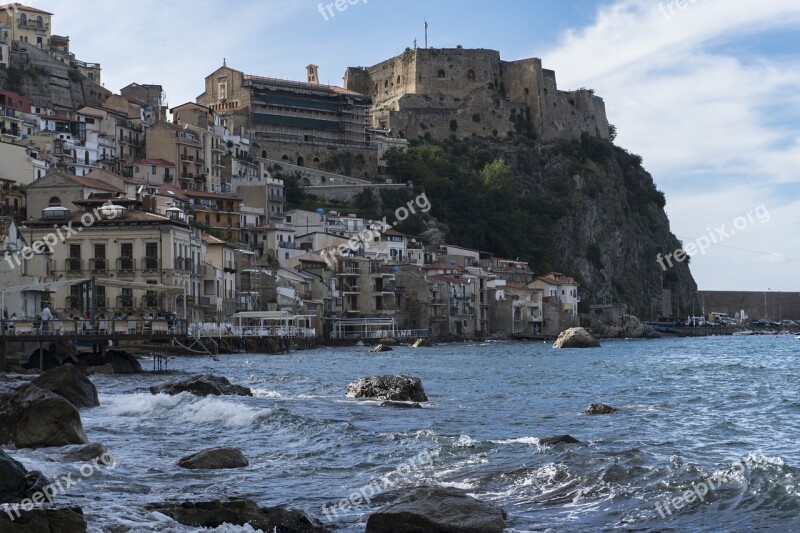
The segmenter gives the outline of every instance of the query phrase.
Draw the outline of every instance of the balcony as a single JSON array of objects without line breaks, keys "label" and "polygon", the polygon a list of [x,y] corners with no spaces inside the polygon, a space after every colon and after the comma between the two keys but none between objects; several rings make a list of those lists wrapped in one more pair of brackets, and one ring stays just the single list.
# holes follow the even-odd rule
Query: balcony
[{"label": "balcony", "polygon": [[160,308],[160,299],[158,295],[146,295],[141,298],[141,307],[148,308]]},{"label": "balcony", "polygon": [[105,258],[92,258],[89,260],[90,266],[89,270],[96,272],[104,272],[108,271],[109,265],[109,261]]},{"label": "balcony", "polygon": [[142,259],[142,270],[147,271],[156,271],[160,270],[160,262],[158,258],[150,257],[146,257]]},{"label": "balcony", "polygon": [[341,275],[360,275],[361,273],[361,268],[358,266],[344,266],[346,267],[342,267],[342,271],[337,274]]},{"label": "balcony", "polygon": [[200,165],[204,165],[205,163],[205,159],[203,158],[198,157],[196,160],[196,163]]},{"label": "balcony", "polygon": [[190,156],[186,154],[182,154],[184,155],[181,155],[181,161],[184,162],[189,163],[193,163],[194,161],[194,156]]},{"label": "balcony", "polygon": [[65,266],[64,268],[67,273],[81,273],[83,269],[83,261],[79,258],[69,258],[65,260]]},{"label": "balcony", "polygon": [[182,172],[180,179],[192,180],[196,177],[195,176],[193,173],[188,173],[184,172],[183,174]]},{"label": "balcony", "polygon": [[28,30],[32,30],[40,32],[44,32],[48,31],[50,27],[50,23],[39,23],[38,21],[29,19],[26,22],[21,19],[18,22],[18,28]]},{"label": "balcony", "polygon": [[345,294],[349,293],[353,293],[358,294],[360,291],[360,287],[357,285],[343,285],[340,291]]},{"label": "balcony", "polygon": [[201,296],[198,298],[199,302],[199,306],[205,308],[212,307],[211,301],[211,297],[205,296]]},{"label": "balcony", "polygon": [[130,295],[121,295],[116,297],[116,307],[123,309],[130,309],[134,308],[134,297]]},{"label": "balcony", "polygon": [[123,258],[116,259],[117,269],[120,273],[129,273],[132,275],[135,269],[136,265],[136,261],[132,258],[125,257]]}]

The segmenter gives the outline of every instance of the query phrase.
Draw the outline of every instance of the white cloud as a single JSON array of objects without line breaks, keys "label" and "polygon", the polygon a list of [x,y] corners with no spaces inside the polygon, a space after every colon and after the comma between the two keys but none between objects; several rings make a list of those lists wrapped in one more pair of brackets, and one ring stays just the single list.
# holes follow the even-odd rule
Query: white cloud
[{"label": "white cloud", "polygon": [[[659,187],[667,193],[668,209],[674,233],[691,239],[763,203],[769,206],[773,219],[767,224],[754,226],[730,239],[730,246],[800,258],[800,248],[793,236],[798,226],[797,206],[788,205],[787,189],[799,190],[800,128],[796,119],[800,80],[800,50],[791,50],[795,55],[735,55],[743,43],[756,50],[761,37],[800,26],[800,4],[793,0],[723,2],[719,0],[688,2],[685,9],[651,2],[625,0],[600,9],[592,26],[567,32],[556,46],[542,57],[547,66],[556,70],[561,88],[592,86],[605,100],[610,121],[619,128],[617,143],[643,156],[645,165],[653,174]],[[714,246],[706,255],[694,258],[691,268],[700,287],[706,289],[762,289],[770,283],[800,290],[795,261]]]}]

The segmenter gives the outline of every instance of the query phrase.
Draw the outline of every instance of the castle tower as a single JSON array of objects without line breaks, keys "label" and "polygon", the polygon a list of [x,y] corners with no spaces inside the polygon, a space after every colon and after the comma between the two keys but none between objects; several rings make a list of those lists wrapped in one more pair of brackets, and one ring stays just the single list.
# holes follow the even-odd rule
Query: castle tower
[{"label": "castle tower", "polygon": [[309,84],[319,84],[318,70],[318,66],[313,64],[307,65],[307,80]]}]

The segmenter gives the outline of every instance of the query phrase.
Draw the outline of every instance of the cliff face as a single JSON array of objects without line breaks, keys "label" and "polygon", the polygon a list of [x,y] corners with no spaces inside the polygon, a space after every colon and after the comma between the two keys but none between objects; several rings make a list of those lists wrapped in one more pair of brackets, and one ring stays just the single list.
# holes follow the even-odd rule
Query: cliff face
[{"label": "cliff face", "polygon": [[[539,276],[553,269],[575,277],[581,284],[582,312],[588,312],[589,304],[628,303],[631,311],[644,319],[666,315],[680,316],[689,312],[696,287],[687,263],[676,263],[674,268],[663,272],[656,259],[682,247],[670,230],[669,221],[664,211],[665,199],[641,164],[641,158],[608,142],[585,134],[580,141],[539,142],[524,134],[505,139],[489,138],[452,139],[434,144],[431,140],[414,146],[405,154],[392,154],[389,158],[390,168],[399,179],[409,179],[424,187],[433,207],[431,213],[452,243],[493,252],[498,256],[527,260]],[[408,227],[409,232],[419,231],[420,227]]]}]

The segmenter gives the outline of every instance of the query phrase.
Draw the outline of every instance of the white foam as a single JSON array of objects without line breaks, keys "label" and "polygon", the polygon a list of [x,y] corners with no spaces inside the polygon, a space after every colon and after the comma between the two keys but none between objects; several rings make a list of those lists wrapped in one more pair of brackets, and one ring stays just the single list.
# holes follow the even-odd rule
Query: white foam
[{"label": "white foam", "polygon": [[254,397],[261,398],[280,398],[283,396],[279,392],[270,390],[253,388],[251,390]]},{"label": "white foam", "polygon": [[538,445],[541,439],[534,437],[522,437],[520,438],[509,439],[501,440],[490,440],[491,443],[504,445],[509,444],[521,444]]},{"label": "white foam", "polygon": [[461,435],[458,440],[454,444],[454,446],[459,447],[473,447],[479,443],[467,435]]}]

